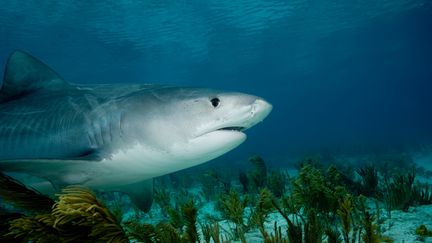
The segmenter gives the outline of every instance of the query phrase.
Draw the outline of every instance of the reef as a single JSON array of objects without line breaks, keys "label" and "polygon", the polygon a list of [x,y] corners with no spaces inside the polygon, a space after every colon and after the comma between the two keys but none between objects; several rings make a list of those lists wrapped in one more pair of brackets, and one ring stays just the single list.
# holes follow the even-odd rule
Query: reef
[{"label": "reef", "polygon": [[[94,192],[86,188],[75,186],[65,188],[54,198],[49,198],[3,174],[0,177],[1,183],[0,190],[3,205],[10,205],[0,209],[1,240],[11,242],[51,242],[55,241],[70,242],[247,242],[252,232],[258,232],[261,241],[268,243],[368,242],[395,242],[385,232],[393,226],[385,223],[395,211],[407,211],[419,206],[432,204],[432,185],[416,180],[416,167],[409,167],[382,174],[379,167],[368,165],[348,170],[335,164],[324,164],[315,158],[306,158],[298,163],[298,173],[294,176],[289,176],[287,172],[279,168],[270,168],[262,157],[256,156],[250,158],[250,170],[237,173],[208,170],[200,176],[193,177],[180,174],[156,179],[155,203],[150,213],[146,214],[125,206],[124,198],[120,195],[108,196]],[[428,225],[421,225],[412,233],[423,239],[432,235]],[[170,183],[173,177],[177,182],[175,186]],[[209,205],[213,205],[209,211]]]}]

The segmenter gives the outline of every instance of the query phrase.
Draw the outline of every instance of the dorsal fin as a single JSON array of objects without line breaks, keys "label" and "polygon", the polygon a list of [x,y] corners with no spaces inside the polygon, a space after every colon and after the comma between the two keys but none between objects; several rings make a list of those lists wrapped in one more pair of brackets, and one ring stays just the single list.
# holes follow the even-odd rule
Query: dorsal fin
[{"label": "dorsal fin", "polygon": [[27,53],[17,50],[12,53],[8,59],[5,69],[3,83],[0,92],[0,103],[20,98],[33,93],[39,90],[59,90],[70,85],[65,81],[55,72],[45,64]]}]

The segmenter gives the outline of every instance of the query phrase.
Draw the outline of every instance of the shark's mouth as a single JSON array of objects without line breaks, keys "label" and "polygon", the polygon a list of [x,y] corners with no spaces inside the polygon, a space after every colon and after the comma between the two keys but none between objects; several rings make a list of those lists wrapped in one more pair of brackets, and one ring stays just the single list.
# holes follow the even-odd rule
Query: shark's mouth
[{"label": "shark's mouth", "polygon": [[237,126],[233,126],[231,127],[226,127],[218,129],[217,130],[232,131],[236,131],[241,132],[247,129],[246,128],[246,127]]}]

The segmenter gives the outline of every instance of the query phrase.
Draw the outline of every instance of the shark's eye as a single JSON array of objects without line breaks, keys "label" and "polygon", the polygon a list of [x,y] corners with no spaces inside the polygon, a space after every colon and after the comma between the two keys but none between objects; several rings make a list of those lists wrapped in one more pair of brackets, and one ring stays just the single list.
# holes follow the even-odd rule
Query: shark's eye
[{"label": "shark's eye", "polygon": [[215,106],[215,108],[219,105],[220,101],[219,98],[214,98],[210,100],[214,108]]}]

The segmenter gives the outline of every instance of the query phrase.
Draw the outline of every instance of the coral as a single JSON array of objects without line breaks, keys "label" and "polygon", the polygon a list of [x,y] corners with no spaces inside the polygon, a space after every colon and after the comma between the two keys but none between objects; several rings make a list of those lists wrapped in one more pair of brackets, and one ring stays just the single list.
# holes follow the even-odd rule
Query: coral
[{"label": "coral", "polygon": [[52,212],[48,214],[37,215],[32,217],[24,217],[10,221],[10,232],[6,235],[16,237],[22,237],[28,241],[45,242],[48,238],[50,243],[54,241],[67,242],[129,242],[119,223],[114,216],[103,203],[98,200],[91,191],[81,187],[69,187],[62,190],[58,200],[53,207]]}]

